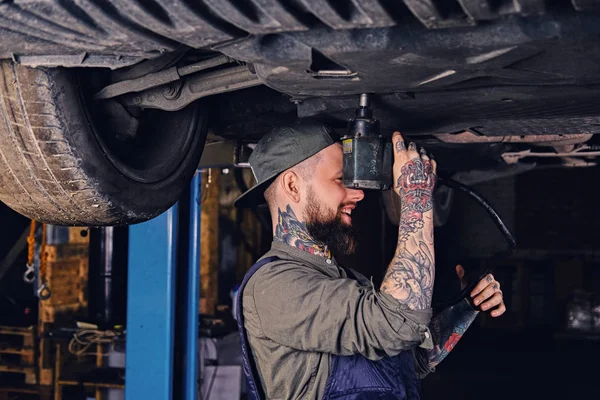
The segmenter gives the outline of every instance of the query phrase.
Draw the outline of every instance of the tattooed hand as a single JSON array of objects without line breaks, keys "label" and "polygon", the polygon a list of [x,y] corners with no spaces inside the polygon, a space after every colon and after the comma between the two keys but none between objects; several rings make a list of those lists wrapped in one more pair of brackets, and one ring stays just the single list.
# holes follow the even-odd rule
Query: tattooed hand
[{"label": "tattooed hand", "polygon": [[[506,312],[506,308],[503,299],[503,294],[500,288],[500,283],[496,280],[492,274],[488,274],[482,278],[473,289],[470,294],[471,297],[475,306],[480,306],[479,308],[483,311],[490,311],[490,315],[493,317],[498,317]],[[464,276],[464,270],[462,266],[458,265],[456,269],[457,274],[461,280]]]},{"label": "tattooed hand", "polygon": [[434,160],[431,160],[423,148],[418,153],[415,143],[411,142],[407,146],[403,138],[399,132],[395,132],[392,139],[394,143],[394,165],[393,170],[395,185],[394,190],[402,197],[402,211],[421,214],[433,209],[433,191],[436,179],[435,176],[437,166]]}]

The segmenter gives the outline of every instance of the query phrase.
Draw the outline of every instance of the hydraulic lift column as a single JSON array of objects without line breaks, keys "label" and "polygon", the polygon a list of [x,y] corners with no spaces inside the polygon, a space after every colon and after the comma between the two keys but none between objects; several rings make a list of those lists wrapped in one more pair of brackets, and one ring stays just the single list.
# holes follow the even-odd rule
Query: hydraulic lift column
[{"label": "hydraulic lift column", "polygon": [[[193,178],[188,199],[184,199],[162,214],[149,221],[129,227],[128,281],[127,306],[125,400],[170,400],[175,399],[194,400],[198,398],[198,375],[199,269],[201,175],[197,173]],[[179,240],[183,236],[186,240]]]}]

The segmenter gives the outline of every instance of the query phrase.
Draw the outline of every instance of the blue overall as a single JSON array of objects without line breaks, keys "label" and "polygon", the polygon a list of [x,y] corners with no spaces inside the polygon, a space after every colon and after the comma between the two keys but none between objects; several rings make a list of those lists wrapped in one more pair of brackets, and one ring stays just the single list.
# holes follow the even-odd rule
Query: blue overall
[{"label": "blue overall", "polygon": [[[386,357],[377,361],[370,360],[361,355],[344,356],[332,355],[330,369],[323,400],[339,399],[344,400],[390,400],[394,399],[413,400],[419,400],[419,380],[416,374],[412,351],[404,351],[393,357]],[[239,289],[237,297],[237,308],[236,317],[241,341],[244,372],[247,380],[247,391],[249,400],[262,400],[266,399],[253,358],[244,326],[242,302],[243,291],[250,277],[265,264],[278,260],[278,257],[269,257],[259,261],[247,272]]]}]

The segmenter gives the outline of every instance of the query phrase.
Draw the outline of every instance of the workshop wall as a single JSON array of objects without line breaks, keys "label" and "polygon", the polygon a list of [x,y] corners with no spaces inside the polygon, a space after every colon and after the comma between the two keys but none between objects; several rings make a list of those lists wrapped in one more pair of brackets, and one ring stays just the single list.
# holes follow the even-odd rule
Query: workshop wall
[{"label": "workshop wall", "polygon": [[[0,288],[0,296],[7,302],[2,304],[0,315],[0,398],[24,399],[29,398],[49,399],[62,376],[59,372],[61,365],[57,360],[52,330],[60,326],[73,326],[76,320],[85,320],[88,306],[88,261],[89,239],[88,229],[84,227],[61,227],[33,222],[6,208],[0,208],[4,221],[13,221],[16,235],[5,234],[5,252],[2,257],[5,273]],[[39,261],[35,280],[30,283],[24,282],[23,273],[30,258]],[[50,298],[40,299],[35,294],[44,283],[51,291]],[[81,365],[76,359],[71,365],[78,369]],[[28,239],[22,243],[21,237]],[[10,256],[14,250],[16,257]]]},{"label": "workshop wall", "polygon": [[519,217],[516,228],[524,248],[576,251],[598,251],[598,240],[597,233],[600,226],[600,209],[599,205],[600,193],[596,187],[600,173],[600,167],[580,168],[533,171],[521,176],[517,181],[517,189],[519,194],[518,211]]},{"label": "workshop wall", "polygon": [[27,261],[26,249],[30,226],[30,220],[12,210],[0,202],[0,221],[4,227],[0,231],[0,288],[0,325],[5,325],[26,327],[36,323],[37,306],[31,285],[23,281],[23,275]]},{"label": "workshop wall", "polygon": [[508,311],[498,320],[481,314],[445,362],[423,381],[423,399],[437,399],[452,392],[452,398],[469,399],[480,398],[483,392],[487,399],[582,398],[595,391],[593,370],[578,367],[600,355],[600,261],[596,231],[600,226],[600,211],[597,206],[600,195],[592,185],[600,174],[600,168],[584,168],[539,170],[474,186],[497,210],[517,239],[517,250],[509,251],[504,238],[488,216],[483,216],[481,208],[465,195],[457,195],[448,224],[436,230],[436,253],[437,259],[435,296],[447,295],[453,290],[446,290],[453,277],[452,264],[461,262],[475,274],[489,268],[500,283]]},{"label": "workshop wall", "polygon": [[[272,237],[269,212],[265,206],[254,209],[237,209],[232,203],[247,188],[255,184],[250,169],[222,169],[214,168],[203,172],[203,195],[201,236],[202,251],[201,272],[212,279],[201,278],[202,288],[201,313],[214,315],[218,308],[232,309],[232,293],[241,282],[246,271],[270,248]],[[211,307],[203,306],[209,296],[212,300]]]}]

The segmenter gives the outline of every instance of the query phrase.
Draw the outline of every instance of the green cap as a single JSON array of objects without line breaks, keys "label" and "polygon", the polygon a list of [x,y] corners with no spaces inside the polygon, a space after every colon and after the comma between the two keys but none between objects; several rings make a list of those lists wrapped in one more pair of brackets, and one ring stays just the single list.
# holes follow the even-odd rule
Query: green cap
[{"label": "green cap", "polygon": [[250,208],[265,203],[264,192],[279,174],[316,154],[323,149],[335,143],[331,129],[323,123],[300,120],[292,124],[275,128],[260,139],[254,148],[249,158],[249,163],[257,184],[243,194],[234,201],[234,205],[239,208]]}]

